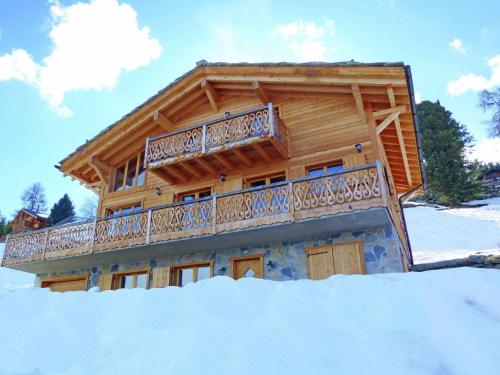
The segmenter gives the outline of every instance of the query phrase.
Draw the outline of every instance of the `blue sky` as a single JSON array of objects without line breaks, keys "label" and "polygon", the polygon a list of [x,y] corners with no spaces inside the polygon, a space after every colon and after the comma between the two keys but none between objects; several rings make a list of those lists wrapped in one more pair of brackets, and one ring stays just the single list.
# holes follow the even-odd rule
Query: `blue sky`
[{"label": "blue sky", "polygon": [[44,185],[50,207],[65,193],[69,194],[78,208],[91,193],[56,170],[53,166],[80,145],[203,59],[210,61],[341,61],[353,59],[361,62],[402,61],[412,66],[415,89],[420,98],[441,101],[474,135],[482,156],[491,158],[493,150],[499,150],[497,141],[487,140],[486,122],[490,114],[484,114],[477,106],[479,89],[500,86],[500,2],[482,1],[481,6],[469,1],[416,2],[379,0],[353,2],[329,1],[134,1],[96,0],[85,2],[63,1],[0,1],[0,167],[3,172],[0,182],[0,211],[8,215],[21,206],[20,194],[31,183],[39,181]]}]

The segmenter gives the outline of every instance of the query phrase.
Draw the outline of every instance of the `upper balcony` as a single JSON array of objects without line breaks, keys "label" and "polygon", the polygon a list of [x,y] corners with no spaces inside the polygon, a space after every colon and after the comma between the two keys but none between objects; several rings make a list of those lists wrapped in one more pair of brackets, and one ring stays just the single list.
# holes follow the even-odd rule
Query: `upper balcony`
[{"label": "upper balcony", "polygon": [[147,139],[145,150],[145,167],[156,172],[162,177],[169,181],[185,180],[186,176],[198,178],[205,174],[214,174],[218,171],[231,169],[238,164],[250,166],[257,160],[261,160],[268,162],[276,158],[289,158],[287,129],[280,118],[277,109],[271,103],[267,106],[232,115],[227,115],[223,118]]},{"label": "upper balcony", "polygon": [[101,263],[115,263],[121,260],[139,260],[148,257],[161,257],[191,252],[237,247],[265,241],[270,243],[323,233],[350,231],[393,223],[404,244],[406,231],[399,224],[397,201],[386,184],[383,169],[378,163],[349,169],[317,177],[306,177],[268,185],[215,195],[188,202],[182,202],[145,209],[134,213],[101,218],[91,222],[75,223],[8,236],[2,265],[13,268],[36,273],[47,272],[46,264],[51,263],[50,270],[66,266],[89,266]]}]

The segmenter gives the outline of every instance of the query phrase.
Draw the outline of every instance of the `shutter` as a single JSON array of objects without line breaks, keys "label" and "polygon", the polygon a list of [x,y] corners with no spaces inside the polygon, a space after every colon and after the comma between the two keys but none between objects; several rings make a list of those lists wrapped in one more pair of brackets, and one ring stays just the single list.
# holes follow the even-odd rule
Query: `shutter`
[{"label": "shutter", "polygon": [[113,275],[114,274],[103,274],[99,276],[98,284],[101,291],[110,290],[112,289]]},{"label": "shutter", "polygon": [[332,246],[334,266],[334,270],[335,274],[365,274],[366,272],[365,268],[364,245],[362,241],[357,241],[353,242],[334,245]]},{"label": "shutter", "polygon": [[315,280],[319,280],[327,278],[335,273],[332,254],[331,246],[324,246],[326,247],[313,248],[307,250],[308,256],[308,261],[309,275],[310,279]]},{"label": "shutter", "polygon": [[356,166],[365,165],[366,161],[364,153],[359,153],[355,152],[357,153],[351,153],[347,155],[343,158],[343,164],[345,168],[351,168]]},{"label": "shutter", "polygon": [[242,184],[242,177],[240,176],[232,176],[225,179],[227,180],[223,182],[222,186],[223,192],[229,192],[243,189]]},{"label": "shutter", "polygon": [[151,287],[154,288],[161,288],[165,287],[169,285],[170,275],[170,266],[166,266],[168,267],[157,267],[152,270],[152,283]]}]

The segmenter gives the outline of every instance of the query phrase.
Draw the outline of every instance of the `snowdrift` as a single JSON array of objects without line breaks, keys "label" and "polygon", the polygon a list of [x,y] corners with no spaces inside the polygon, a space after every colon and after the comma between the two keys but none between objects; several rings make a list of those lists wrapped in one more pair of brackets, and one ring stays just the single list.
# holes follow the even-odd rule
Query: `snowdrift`
[{"label": "snowdrift", "polygon": [[233,280],[226,277],[217,277],[181,288],[171,287],[164,289],[58,293],[36,288],[14,289],[0,289],[0,374],[288,374],[498,374],[500,359],[497,352],[500,341],[500,271],[463,268],[451,270],[403,274],[385,274],[370,276],[334,276],[324,281],[309,281],[277,282],[253,279]]}]

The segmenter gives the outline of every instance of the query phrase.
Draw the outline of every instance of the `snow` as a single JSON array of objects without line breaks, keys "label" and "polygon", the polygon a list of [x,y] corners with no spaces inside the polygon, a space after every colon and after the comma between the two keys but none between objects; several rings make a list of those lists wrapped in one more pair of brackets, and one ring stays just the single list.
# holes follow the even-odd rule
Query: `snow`
[{"label": "snow", "polygon": [[[34,275],[27,273],[13,270],[5,268],[0,268],[0,289],[4,288],[5,289],[25,288],[32,287],[34,283]],[[5,246],[5,243],[0,243],[0,260],[2,259]]]},{"label": "snow", "polygon": [[469,205],[484,204],[486,206],[478,207],[447,209],[439,209],[421,206],[406,208],[404,211],[415,263],[423,263],[441,260],[463,258],[470,254],[483,253],[500,253],[500,198],[492,198],[485,200],[468,202]]},{"label": "snow", "polygon": [[134,374],[141,373],[182,374],[427,374],[492,374],[500,368],[497,346],[500,341],[500,271],[462,268],[458,269],[419,273],[348,276],[337,275],[322,281],[305,280],[285,282],[252,279],[234,280],[220,276],[181,288],[109,291],[100,293],[71,292],[63,294],[37,288],[0,291],[0,330],[4,339],[0,341],[0,374]]}]

